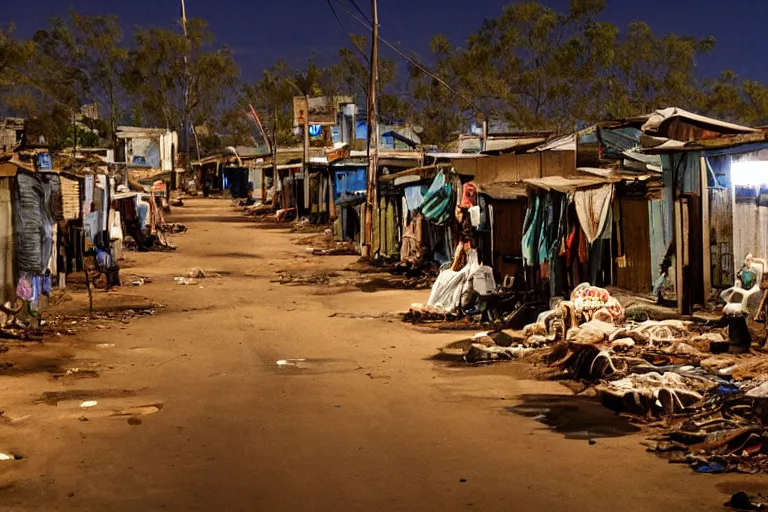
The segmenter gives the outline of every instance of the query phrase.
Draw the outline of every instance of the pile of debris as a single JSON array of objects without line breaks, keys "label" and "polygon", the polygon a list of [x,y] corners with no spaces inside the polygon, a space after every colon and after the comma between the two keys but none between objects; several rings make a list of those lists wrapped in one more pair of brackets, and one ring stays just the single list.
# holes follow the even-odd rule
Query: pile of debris
[{"label": "pile of debris", "polygon": [[342,255],[357,255],[358,251],[354,243],[346,241],[340,242],[335,240],[330,229],[326,229],[323,234],[313,236],[305,237],[296,241],[297,245],[307,246],[307,252],[313,255],[323,256]]},{"label": "pile of debris", "polygon": [[501,338],[491,333],[478,333],[464,350],[464,360],[474,364],[531,357],[546,363],[551,376],[581,380],[606,406],[640,423],[656,429],[648,449],[666,456],[672,462],[686,463],[698,472],[714,473],[732,471],[747,473],[768,472],[768,360],[758,356],[728,354],[729,343],[725,329],[678,319],[636,322],[626,320],[624,307],[606,290],[583,284],[576,288],[568,301],[563,301],[539,316],[537,322]]}]

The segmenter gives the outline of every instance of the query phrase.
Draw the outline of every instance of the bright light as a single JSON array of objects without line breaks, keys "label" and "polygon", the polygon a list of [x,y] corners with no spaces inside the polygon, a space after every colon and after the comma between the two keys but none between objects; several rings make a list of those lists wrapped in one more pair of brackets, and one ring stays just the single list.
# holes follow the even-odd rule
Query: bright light
[{"label": "bright light", "polygon": [[738,162],[733,162],[731,166],[731,181],[734,186],[750,187],[756,187],[762,185],[768,185],[768,161],[742,161]]}]

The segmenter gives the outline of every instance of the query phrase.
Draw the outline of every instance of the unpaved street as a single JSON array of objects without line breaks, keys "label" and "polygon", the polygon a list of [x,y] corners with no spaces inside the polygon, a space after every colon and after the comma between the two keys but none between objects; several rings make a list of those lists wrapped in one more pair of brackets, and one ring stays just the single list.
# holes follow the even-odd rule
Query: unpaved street
[{"label": "unpaved street", "polygon": [[[0,462],[0,510],[174,511],[527,510],[614,511],[719,510],[732,492],[762,490],[764,477],[694,475],[687,467],[672,465],[643,450],[642,436],[592,403],[572,399],[570,391],[559,383],[532,381],[517,366],[465,367],[433,359],[436,349],[467,333],[429,334],[391,318],[352,318],[401,310],[426,299],[427,291],[337,289],[326,286],[288,286],[275,283],[279,271],[302,272],[344,269],[355,257],[310,257],[286,230],[266,229],[231,211],[229,201],[200,199],[176,210],[172,220],[187,224],[189,232],[173,239],[179,250],[165,253],[128,253],[129,264],[122,274],[152,277],[152,284],[123,287],[109,296],[97,290],[94,301],[160,305],[154,315],[139,315],[125,323],[117,319],[95,322],[75,336],[61,336],[41,346],[13,347],[3,360],[34,357],[37,350],[51,359],[0,376],[5,421],[0,426],[0,451],[19,454],[23,460]],[[186,276],[191,268],[202,268],[211,275],[189,285],[176,284],[173,277]],[[558,427],[554,431],[534,418],[549,409]],[[66,368],[94,369],[66,376]],[[82,401],[97,401],[93,407],[81,408]]]}]

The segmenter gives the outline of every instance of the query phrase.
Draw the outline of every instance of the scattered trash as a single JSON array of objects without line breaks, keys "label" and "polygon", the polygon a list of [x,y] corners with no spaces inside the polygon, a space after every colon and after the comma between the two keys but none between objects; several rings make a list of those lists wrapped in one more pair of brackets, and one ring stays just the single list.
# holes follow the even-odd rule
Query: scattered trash
[{"label": "scattered trash", "polygon": [[132,416],[127,419],[127,423],[132,426],[138,426],[142,424],[142,420],[136,416]]},{"label": "scattered trash", "polygon": [[462,483],[466,483],[469,481],[465,478],[460,478],[459,482]]},{"label": "scattered trash", "polygon": [[751,497],[745,492],[738,492],[733,494],[729,501],[723,504],[724,506],[738,510],[752,510],[750,511],[768,510],[768,502],[761,502],[757,503],[756,500]]},{"label": "scattered trash", "polygon": [[11,454],[1,453],[0,454],[0,461],[20,460],[23,458],[20,456]]},{"label": "scattered trash", "polygon": [[194,279],[182,277],[175,277],[174,280],[178,285],[182,285],[186,286],[197,285],[198,281]]},{"label": "scattered trash", "polygon": [[276,362],[277,366],[282,367],[288,366],[297,367],[301,366],[301,364],[306,362],[306,359],[289,359],[287,360],[279,360]]},{"label": "scattered trash", "polygon": [[80,405],[81,408],[90,408],[94,407],[98,405],[98,401],[92,400],[90,401],[83,401]]},{"label": "scattered trash", "polygon": [[145,284],[145,280],[143,279],[139,279],[131,281],[131,284],[134,286],[142,286]]},{"label": "scattered trash", "polygon": [[188,278],[194,279],[213,278],[220,278],[221,274],[213,272],[204,271],[203,269],[193,268],[188,272]]}]

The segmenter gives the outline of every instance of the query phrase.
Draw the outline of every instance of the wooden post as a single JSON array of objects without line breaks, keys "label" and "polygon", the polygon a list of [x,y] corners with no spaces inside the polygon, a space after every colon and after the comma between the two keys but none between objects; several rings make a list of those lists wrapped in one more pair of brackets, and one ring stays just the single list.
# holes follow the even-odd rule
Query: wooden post
[{"label": "wooden post", "polygon": [[[305,96],[307,107],[307,112],[303,129],[303,146],[304,151],[303,156],[304,164],[303,166],[304,184],[303,188],[304,192],[304,207],[307,211],[311,208],[309,174],[309,167],[310,163],[309,150],[310,141],[309,136],[309,110],[308,106],[309,102],[309,97]],[[299,206],[298,201],[296,201],[297,215],[297,220],[299,217]]]},{"label": "wooden post", "polygon": [[683,246],[682,221],[681,202],[677,199],[674,204],[675,248],[676,252],[675,261],[675,290],[677,299],[678,313],[683,314],[683,253]]},{"label": "wooden post", "polygon": [[328,207],[329,221],[336,218],[337,214],[335,202],[335,193],[334,184],[335,174],[333,168],[329,165],[327,169],[328,173]]},{"label": "wooden post", "polygon": [[703,267],[704,274],[703,278],[704,296],[704,305],[709,305],[712,286],[711,241],[710,220],[710,210],[708,180],[708,173],[707,160],[705,156],[701,156],[700,160],[701,184],[702,225]]},{"label": "wooden post", "polygon": [[274,120],[272,130],[271,145],[273,164],[273,174],[272,181],[273,191],[272,208],[275,209],[277,202],[277,183],[279,178],[278,165],[278,148],[276,136],[278,125],[278,110],[276,108],[274,114]]},{"label": "wooden post", "polygon": [[377,0],[372,0],[372,29],[369,90],[368,101],[368,156],[369,162],[367,180],[367,192],[364,225],[365,236],[362,246],[362,257],[367,258],[372,256],[373,230],[373,219],[377,212],[378,206],[377,201],[378,177],[378,142],[377,96],[378,76],[379,32]]}]

